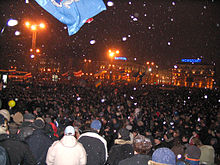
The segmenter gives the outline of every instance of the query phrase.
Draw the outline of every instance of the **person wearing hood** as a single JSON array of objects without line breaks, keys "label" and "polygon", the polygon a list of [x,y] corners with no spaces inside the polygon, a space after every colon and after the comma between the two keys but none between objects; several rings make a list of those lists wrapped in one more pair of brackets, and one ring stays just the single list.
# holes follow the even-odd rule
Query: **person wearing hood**
[{"label": "person wearing hood", "polygon": [[87,160],[86,153],[86,152],[82,144],[78,142],[76,138],[74,137],[75,133],[75,131],[74,127],[70,126],[67,126],[64,131],[64,135],[62,139],[54,142],[50,148],[49,149],[47,153],[46,161],[47,165],[86,165]]},{"label": "person wearing hood", "polygon": [[116,144],[112,146],[110,150],[108,160],[107,159],[107,164],[112,165],[118,165],[119,162],[124,159],[132,157],[134,155],[134,151],[132,145],[132,143],[130,137],[130,132],[125,128],[121,128],[118,133],[118,139],[115,139],[114,144]]}]

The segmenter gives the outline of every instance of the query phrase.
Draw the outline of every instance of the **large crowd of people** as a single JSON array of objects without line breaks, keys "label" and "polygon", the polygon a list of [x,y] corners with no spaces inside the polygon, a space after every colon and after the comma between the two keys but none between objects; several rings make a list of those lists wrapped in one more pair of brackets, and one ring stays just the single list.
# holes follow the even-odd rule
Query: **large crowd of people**
[{"label": "large crowd of people", "polygon": [[[5,159],[0,160],[2,163],[15,165],[20,164],[76,165],[116,165],[169,164],[220,164],[220,93],[218,89],[205,89],[158,86],[154,86],[143,84],[103,84],[97,87],[88,83],[73,83],[69,84],[42,82],[34,82],[30,83],[10,83],[0,93],[1,104],[0,117],[0,154],[5,155]],[[11,100],[15,101],[15,106],[11,107],[7,104]]]}]

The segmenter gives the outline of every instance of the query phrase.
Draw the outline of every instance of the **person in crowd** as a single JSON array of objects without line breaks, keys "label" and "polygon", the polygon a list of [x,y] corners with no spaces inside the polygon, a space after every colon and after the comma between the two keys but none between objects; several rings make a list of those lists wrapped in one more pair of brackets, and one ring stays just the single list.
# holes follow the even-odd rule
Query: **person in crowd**
[{"label": "person in crowd", "polygon": [[49,149],[47,153],[46,161],[47,165],[86,165],[87,160],[86,153],[86,152],[82,144],[78,142],[76,138],[74,137],[75,133],[75,131],[74,127],[70,126],[67,126],[64,131],[64,135],[62,139],[54,142],[50,148]]},{"label": "person in crowd", "polygon": [[214,148],[210,145],[204,145],[199,139],[195,139],[195,144],[201,151],[200,160],[200,164],[203,164],[214,165],[215,156],[215,152]]},{"label": "person in crowd", "polygon": [[34,156],[37,161],[38,165],[45,165],[46,163],[46,158],[47,152],[49,148],[52,144],[53,142],[45,133],[44,129],[45,125],[45,121],[41,118],[39,116],[33,123],[34,130],[32,135],[29,136],[25,138],[25,142],[29,145],[29,147],[32,152]]},{"label": "person in crowd", "polygon": [[130,132],[125,128],[121,128],[118,132],[118,137],[114,142],[115,145],[112,146],[110,152],[109,151],[109,156],[107,162],[107,164],[112,165],[118,165],[118,163],[122,160],[133,156],[134,151],[133,150],[132,143],[130,137]]},{"label": "person in crowd", "polygon": [[16,112],[16,113],[11,115],[12,119],[14,120],[10,122],[9,125],[9,130],[10,134],[13,134],[14,135],[18,133],[18,131],[20,128],[23,122],[23,114],[20,112]]},{"label": "person in crowd", "polygon": [[104,165],[105,161],[106,162],[108,155],[107,145],[107,141],[101,136],[97,133],[99,133],[102,126],[101,122],[98,120],[93,120],[90,126],[91,130],[92,131],[81,134],[79,138],[79,142],[83,145],[86,151],[87,155],[87,165]]},{"label": "person in crowd", "polygon": [[131,157],[120,161],[119,164],[120,165],[136,165],[136,164],[140,165],[144,165],[148,164],[148,161],[151,160],[151,156],[147,154],[151,152],[152,146],[152,144],[150,139],[145,137],[146,136],[141,135],[137,135],[134,139],[133,143],[134,155]]},{"label": "person in crowd", "polygon": [[36,161],[34,157],[27,144],[21,141],[20,141],[14,137],[9,135],[8,133],[9,133],[8,129],[7,122],[3,115],[0,114],[0,146],[4,147],[7,152],[9,156],[10,164],[12,165],[25,164],[32,165],[36,165]]},{"label": "person in crowd", "polygon": [[4,147],[0,146],[0,164],[3,165],[10,165],[10,163],[9,159],[8,154]]},{"label": "person in crowd", "polygon": [[184,159],[185,150],[185,146],[181,143],[181,139],[178,137],[174,139],[174,145],[171,149],[174,153],[176,156],[176,160],[179,161],[184,161],[185,157]]},{"label": "person in crowd", "polygon": [[160,148],[159,148],[155,150],[152,156],[152,160],[150,160],[148,161],[148,165],[176,165],[176,157],[174,153],[168,148],[164,147]]},{"label": "person in crowd", "polygon": [[[186,147],[185,154],[185,161],[191,165],[199,165],[200,161],[201,151],[197,146],[193,145],[190,145],[190,144]],[[193,142],[194,144],[194,139]]]},{"label": "person in crowd", "polygon": [[4,117],[7,121],[8,124],[10,121],[10,117],[11,119],[9,111],[6,109],[1,109],[0,112],[0,114],[4,116]]}]

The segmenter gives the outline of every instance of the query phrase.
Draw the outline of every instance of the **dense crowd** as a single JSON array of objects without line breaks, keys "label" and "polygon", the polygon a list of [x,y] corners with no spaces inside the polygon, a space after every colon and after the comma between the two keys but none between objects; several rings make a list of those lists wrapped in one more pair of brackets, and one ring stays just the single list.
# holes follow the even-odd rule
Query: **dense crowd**
[{"label": "dense crowd", "polygon": [[[76,83],[69,84],[49,83],[42,83],[35,82],[26,84],[22,83],[16,84],[9,84],[1,91],[0,96],[3,110],[0,110],[0,145],[5,149],[8,154],[8,164],[66,164],[75,164],[101,165],[107,164],[111,165],[136,164],[176,164],[180,163],[191,164],[219,164],[220,152],[220,113],[219,109],[220,99],[220,93],[218,89],[211,90],[207,89],[185,88],[158,86],[152,86],[144,84],[103,84],[97,88],[89,83],[84,84]],[[76,147],[77,151],[69,151],[62,149],[56,150],[65,142],[67,148]],[[8,101],[13,100],[17,103],[14,107],[8,107]],[[57,160],[56,155],[59,151],[61,159]],[[6,115],[8,111],[11,115]],[[71,157],[75,159],[72,162]],[[70,155],[67,160],[68,153]],[[6,143],[8,139],[10,142]]]}]

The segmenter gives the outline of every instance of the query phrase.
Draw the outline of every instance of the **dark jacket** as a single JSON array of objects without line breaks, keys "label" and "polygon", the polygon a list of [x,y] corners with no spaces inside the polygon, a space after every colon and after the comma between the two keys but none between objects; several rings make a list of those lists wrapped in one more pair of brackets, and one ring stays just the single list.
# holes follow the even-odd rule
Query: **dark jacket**
[{"label": "dark jacket", "polygon": [[36,160],[34,158],[32,153],[29,148],[27,144],[23,142],[16,139],[16,138],[6,134],[1,134],[0,137],[0,146],[4,147],[8,153],[11,165],[19,165],[17,164],[24,165],[34,165],[36,164]]},{"label": "dark jacket", "polygon": [[115,145],[110,149],[109,156],[107,162],[107,164],[112,165],[118,165],[119,162],[124,159],[132,157],[134,155],[134,151],[130,141],[126,141],[121,139],[115,139],[117,140]]},{"label": "dark jacket", "polygon": [[44,164],[45,164],[47,152],[50,146],[52,145],[53,141],[47,136],[43,130],[39,129],[38,129],[34,131],[32,135],[28,136],[25,141],[26,141],[29,146],[29,147],[38,163],[43,165]]},{"label": "dark jacket", "polygon": [[119,162],[119,165],[147,165],[149,160],[151,160],[151,157],[147,155],[145,155],[137,154],[130,158],[128,158]]},{"label": "dark jacket", "polygon": [[86,132],[88,133],[84,133],[80,136],[78,141],[82,144],[86,151],[87,155],[87,165],[104,165],[107,159],[107,143],[105,139],[96,133],[94,132]]}]

